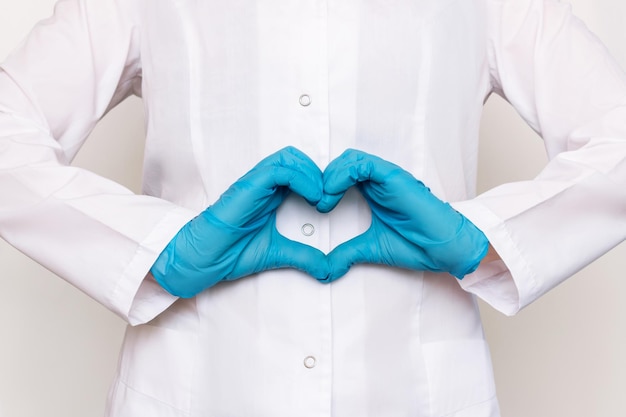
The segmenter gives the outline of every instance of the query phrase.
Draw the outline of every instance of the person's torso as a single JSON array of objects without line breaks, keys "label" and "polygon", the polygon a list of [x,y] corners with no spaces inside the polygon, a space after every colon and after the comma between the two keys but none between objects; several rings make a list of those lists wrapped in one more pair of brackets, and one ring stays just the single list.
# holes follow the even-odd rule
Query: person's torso
[{"label": "person's torso", "polygon": [[[199,211],[217,199],[221,192],[264,157],[289,144],[301,149],[322,168],[347,148],[357,148],[389,160],[405,168],[445,201],[459,201],[474,195],[478,130],[483,102],[490,90],[484,5],[481,0],[368,0],[362,1],[158,0],[145,3],[141,25],[143,92],[147,121],[144,191]],[[120,385],[114,393],[111,417],[135,416],[134,407],[145,415],[216,417],[371,416],[396,417],[439,416],[494,417],[498,415],[488,353],[475,300],[449,276],[365,265],[354,267],[343,279],[326,286],[299,272],[290,270],[268,272],[215,286],[191,300],[181,300],[150,324],[129,328],[120,367]],[[321,214],[294,195],[278,210],[277,227],[285,236],[327,251],[369,227],[369,208],[356,191],[351,191],[333,213]]]}]

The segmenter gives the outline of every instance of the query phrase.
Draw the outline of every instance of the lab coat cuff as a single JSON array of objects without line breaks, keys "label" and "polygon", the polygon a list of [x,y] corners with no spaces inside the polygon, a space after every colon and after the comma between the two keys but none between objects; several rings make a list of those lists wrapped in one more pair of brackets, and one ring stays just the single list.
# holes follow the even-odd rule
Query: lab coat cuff
[{"label": "lab coat cuff", "polygon": [[138,325],[148,322],[164,311],[179,298],[171,295],[158,284],[148,272],[161,252],[180,229],[198,213],[180,207],[176,207],[167,213],[142,242],[139,242],[135,255],[123,273],[111,296],[110,303],[115,313],[132,325]]},{"label": "lab coat cuff", "polygon": [[542,294],[537,283],[536,275],[522,252],[515,243],[514,235],[512,231],[508,229],[505,221],[497,216],[487,207],[475,200],[469,200],[450,204],[458,211],[466,217],[486,235],[491,245],[500,256],[501,260],[481,263],[477,270],[458,281],[461,287],[465,290],[476,295],[500,312],[509,316],[515,314]]}]

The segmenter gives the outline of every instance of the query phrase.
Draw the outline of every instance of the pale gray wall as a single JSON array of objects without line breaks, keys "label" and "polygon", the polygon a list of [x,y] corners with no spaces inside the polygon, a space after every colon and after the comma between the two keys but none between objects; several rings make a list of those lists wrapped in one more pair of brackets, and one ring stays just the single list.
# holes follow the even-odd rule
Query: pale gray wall
[{"label": "pale gray wall", "polygon": [[[626,304],[622,301],[626,293],[623,270],[626,266],[626,244],[622,245],[513,318],[507,318],[482,305],[486,331],[491,344],[498,387],[504,417],[585,417],[626,415],[623,393],[626,389]],[[84,295],[0,241],[1,288],[0,315],[0,417],[97,417],[102,415],[108,385],[113,373],[124,328],[123,322]],[[481,164],[479,175],[480,189],[484,190],[506,181],[532,178],[545,162],[541,142],[502,100],[493,97],[487,104],[482,131]],[[116,109],[103,121],[75,162],[122,183],[134,190],[139,191],[143,128],[140,102],[134,98]],[[626,69],[626,3],[614,0],[573,0],[574,9],[604,41]],[[51,13],[54,0],[0,0],[0,57],[6,56],[37,20]]]}]

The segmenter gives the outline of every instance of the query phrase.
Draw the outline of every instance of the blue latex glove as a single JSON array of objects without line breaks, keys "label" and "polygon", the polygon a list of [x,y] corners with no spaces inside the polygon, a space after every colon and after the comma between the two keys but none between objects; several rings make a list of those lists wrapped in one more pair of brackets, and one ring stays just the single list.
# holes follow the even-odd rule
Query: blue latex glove
[{"label": "blue latex glove", "polygon": [[467,219],[448,204],[435,197],[426,186],[400,167],[375,156],[356,150],[347,150],[324,170],[324,196],[316,208],[321,212],[330,212],[350,187],[356,185],[371,207],[372,223],[366,232],[338,246],[328,255],[331,268],[331,274],[323,281],[330,282],[344,275],[353,264],[362,263],[381,264],[410,269],[450,273],[460,279],[465,275],[475,270],[488,249],[488,241],[484,234]]},{"label": "blue latex glove", "polygon": [[313,161],[295,148],[288,147],[266,158],[235,183],[211,206],[184,226],[161,253],[151,270],[155,280],[170,293],[185,298],[191,297],[223,280],[232,280],[266,270],[282,268],[297,268],[320,280],[328,276],[328,265],[325,254],[310,246],[292,241],[281,235],[275,227],[276,209],[292,190],[314,205],[322,198],[322,173]]}]

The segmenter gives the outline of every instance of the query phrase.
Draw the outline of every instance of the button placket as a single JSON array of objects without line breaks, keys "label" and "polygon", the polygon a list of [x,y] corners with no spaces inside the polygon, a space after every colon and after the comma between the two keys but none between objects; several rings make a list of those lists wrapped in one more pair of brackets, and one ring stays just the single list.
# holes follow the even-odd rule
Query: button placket
[{"label": "button placket", "polygon": [[[307,9],[307,14],[303,14],[302,22],[309,30],[302,30],[298,50],[302,55],[298,62],[302,64],[298,69],[297,81],[291,90],[291,106],[295,107],[293,122],[304,144],[304,149],[321,168],[328,164],[330,152],[330,138],[328,106],[328,65],[326,47],[328,35],[327,30],[326,2],[308,2],[298,10]],[[314,306],[310,311],[312,314],[306,328],[311,332],[310,338],[304,338],[298,347],[300,351],[298,364],[304,383],[311,387],[312,399],[320,416],[331,417],[332,371],[332,324],[330,286],[321,286],[317,285],[309,295]],[[289,228],[289,237],[298,235],[292,239],[314,247],[326,253],[329,251],[329,215],[316,212],[315,208],[306,203],[300,210],[294,213],[294,218]]]}]

